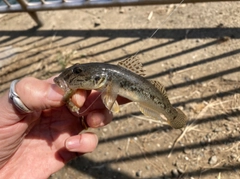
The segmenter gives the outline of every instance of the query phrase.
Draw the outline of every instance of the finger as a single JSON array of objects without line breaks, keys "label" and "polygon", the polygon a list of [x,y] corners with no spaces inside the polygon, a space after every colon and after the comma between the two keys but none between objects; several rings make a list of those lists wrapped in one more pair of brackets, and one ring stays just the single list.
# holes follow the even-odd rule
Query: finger
[{"label": "finger", "polygon": [[74,136],[68,138],[65,143],[65,146],[68,151],[74,152],[85,153],[92,152],[96,147],[98,143],[98,138],[96,134],[90,133],[84,133],[82,134],[81,134]]},{"label": "finger", "polygon": [[86,102],[87,92],[84,90],[80,90],[80,89],[76,91],[72,97],[72,101],[77,107],[81,108],[84,104],[85,100]]},{"label": "finger", "polygon": [[[84,115],[86,110],[87,110],[87,112],[98,109],[104,109],[106,108],[103,102],[102,101],[101,96],[101,92],[100,92],[93,90],[87,97],[84,104],[81,109],[79,113],[84,112]],[[119,104],[124,104],[129,102],[131,101],[123,97],[119,96],[118,95],[117,100]]]},{"label": "finger", "polygon": [[98,110],[92,111],[88,114],[85,120],[85,121],[89,127],[95,128],[104,126],[105,125],[106,125],[111,122],[113,117],[112,113],[109,110],[105,109],[101,109],[103,110]]},{"label": "finger", "polygon": [[101,93],[94,90],[87,96],[87,97],[85,102],[80,111],[80,113],[85,111],[87,112],[92,111],[98,109],[104,109],[105,107],[105,106],[102,101],[101,98]]}]

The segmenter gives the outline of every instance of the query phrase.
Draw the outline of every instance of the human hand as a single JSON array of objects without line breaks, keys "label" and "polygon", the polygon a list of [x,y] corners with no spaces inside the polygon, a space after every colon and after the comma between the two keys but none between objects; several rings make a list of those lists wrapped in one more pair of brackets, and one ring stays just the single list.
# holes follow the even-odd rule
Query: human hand
[{"label": "human hand", "polygon": [[[63,167],[65,163],[74,158],[78,155],[93,151],[97,145],[98,139],[96,135],[92,133],[87,133],[78,134],[84,129],[78,117],[73,115],[62,103],[63,92],[53,82],[52,78],[47,80],[40,80],[28,77],[21,80],[16,84],[15,90],[23,102],[33,113],[23,114],[19,112],[8,98],[8,92],[0,97],[0,178],[47,178],[53,173],[57,171]],[[105,125],[111,121],[112,115],[104,106],[100,97],[93,106],[91,104],[98,95],[95,91],[88,95],[86,91],[80,90],[73,96],[73,101],[84,110],[91,105],[90,109],[84,114],[85,118],[85,123],[90,127],[99,127]]]}]

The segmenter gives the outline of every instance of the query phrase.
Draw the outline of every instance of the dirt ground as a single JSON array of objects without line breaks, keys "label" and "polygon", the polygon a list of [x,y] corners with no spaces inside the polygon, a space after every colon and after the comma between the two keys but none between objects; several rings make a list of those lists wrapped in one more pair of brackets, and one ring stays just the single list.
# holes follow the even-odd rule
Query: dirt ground
[{"label": "dirt ground", "polygon": [[[214,3],[182,4],[173,12],[175,5],[88,9],[49,12],[39,12],[40,16],[44,22],[44,26],[38,29],[34,28],[35,24],[27,14],[10,14],[1,16],[0,21],[0,92],[2,93],[8,89],[10,82],[14,79],[26,76],[33,76],[44,79],[58,73],[67,66],[76,63],[91,62],[95,61],[115,64],[119,61],[136,54],[143,64],[147,74],[147,79],[156,79],[165,85],[171,102],[175,107],[179,107],[188,115],[189,123],[185,130],[175,130],[163,123],[164,120],[154,121],[143,116],[133,104],[123,106],[120,113],[116,115],[112,123],[102,128],[93,130],[99,137],[99,145],[94,152],[78,158],[70,162],[60,171],[52,175],[49,179],[70,179],[74,178],[99,179],[125,179],[137,178],[166,179],[174,178],[193,179],[235,179],[240,178],[240,19],[240,2],[218,2]],[[151,38],[152,33],[159,28],[158,32]]]}]

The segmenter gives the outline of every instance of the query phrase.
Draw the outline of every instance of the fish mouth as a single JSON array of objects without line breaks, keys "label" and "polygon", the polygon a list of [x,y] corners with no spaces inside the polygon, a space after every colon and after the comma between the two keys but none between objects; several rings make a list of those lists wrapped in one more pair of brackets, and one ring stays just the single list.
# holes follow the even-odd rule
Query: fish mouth
[{"label": "fish mouth", "polygon": [[62,89],[65,91],[67,91],[68,87],[68,86],[65,80],[59,77],[55,77],[53,81]]}]

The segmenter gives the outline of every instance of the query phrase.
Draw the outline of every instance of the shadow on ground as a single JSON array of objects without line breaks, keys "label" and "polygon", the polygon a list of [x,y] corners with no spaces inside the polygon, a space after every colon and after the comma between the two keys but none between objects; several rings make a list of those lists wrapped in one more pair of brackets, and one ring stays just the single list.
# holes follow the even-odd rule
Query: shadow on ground
[{"label": "shadow on ground", "polygon": [[[55,37],[51,43],[62,42],[60,46],[49,46],[48,50],[45,47],[44,52],[58,48],[76,44],[92,37],[106,37],[106,39],[81,48],[93,48],[94,46],[103,44],[114,39],[123,37],[134,38],[132,41],[91,55],[92,56],[108,53],[114,50],[120,49],[144,40],[143,38],[155,31],[155,29],[141,29],[135,30],[131,29],[127,30],[120,29],[116,30],[107,29],[103,30],[41,30],[31,29],[26,31],[0,31],[2,37],[0,41],[0,61],[5,61],[13,56],[33,50],[35,47],[18,52],[7,54],[8,49],[3,49],[7,46],[12,46],[17,43],[21,43],[24,46],[34,45],[35,41],[39,43],[48,37]],[[199,39],[212,38],[212,41],[192,48],[157,59],[156,58],[143,64],[146,66],[159,63],[181,56],[194,51],[212,46],[222,42],[222,37],[228,37],[231,39],[240,39],[240,28],[194,28],[192,29],[160,29],[154,37],[156,39],[171,39],[167,42],[148,48],[142,48],[141,53],[160,48],[186,39]],[[95,178],[99,178],[99,176],[104,176],[107,178],[134,178],[128,174],[118,170],[114,170],[108,165],[115,163],[125,162],[142,159],[145,157],[150,158],[169,154],[172,149],[163,149],[148,153],[130,156],[117,159],[98,161],[94,161],[84,156],[70,162],[68,165],[73,168]],[[196,66],[201,65],[207,65],[211,62],[220,60],[240,53],[240,49],[236,49],[220,55],[204,59],[184,65],[175,67],[149,76],[146,78],[154,78],[169,74]],[[177,89],[218,78],[224,75],[234,73],[240,71],[240,65],[230,69],[220,70],[216,73],[207,75],[202,77],[172,85],[165,88],[168,90]],[[220,146],[227,143],[240,142],[240,136],[229,138],[229,137],[204,143],[195,143],[175,148],[173,152],[182,152],[186,147],[190,149],[202,148],[208,146]],[[16,73],[16,71],[30,67],[33,63],[37,63],[48,56],[45,56],[34,61],[31,61],[20,67],[11,69],[4,71],[10,64],[6,63],[0,66],[0,86],[4,86],[4,84],[9,84],[16,76],[13,75],[12,78],[5,78],[6,74]],[[183,100],[173,104],[174,106],[185,105],[194,102],[200,102],[220,97],[226,97],[233,94],[240,94],[240,89],[236,88],[223,92],[198,98],[194,98],[187,100]],[[173,130],[168,127],[157,127],[150,130],[143,130],[140,132],[135,132],[129,133],[115,137],[110,137],[105,140],[100,140],[98,144],[109,143],[113,141],[125,139],[131,137],[144,135],[159,130]],[[225,120],[230,117],[240,117],[240,110],[233,110],[231,113],[221,114],[210,117],[199,118],[196,124],[200,124],[223,120]],[[218,173],[218,169],[207,170],[201,169],[183,173],[180,177],[189,176],[205,176]],[[11,65],[30,59],[42,53],[44,51],[37,51],[12,63]],[[234,165],[226,165],[224,169],[221,169],[222,174],[226,171],[240,169],[240,164]],[[106,62],[116,62],[135,54],[127,54],[127,55],[112,59]],[[64,40],[69,37],[78,37],[78,39],[64,44]],[[116,118],[115,120],[122,120],[131,114],[126,114]],[[172,177],[171,172],[163,175],[160,175],[156,178],[167,177]],[[17,76],[19,78],[34,74],[32,72]],[[7,85],[0,89],[1,93],[8,89]],[[51,74],[55,74],[61,71],[52,70]],[[52,61],[47,64],[56,63],[56,61]],[[103,166],[99,169],[96,169],[97,166]],[[45,46],[45,41],[42,45]],[[6,55],[1,55],[2,52]],[[137,112],[132,115],[137,115]],[[37,47],[40,49],[41,45]]]}]

